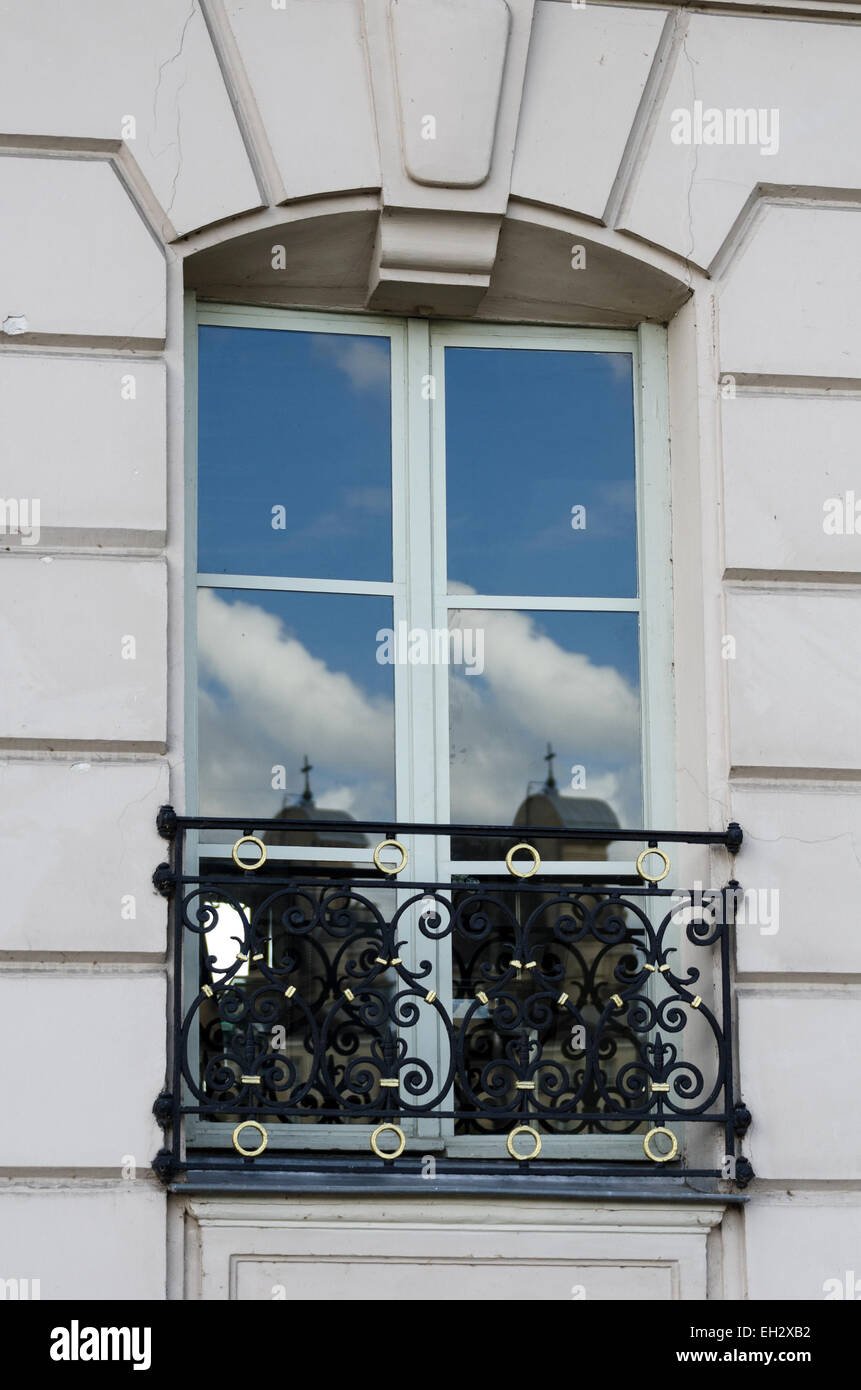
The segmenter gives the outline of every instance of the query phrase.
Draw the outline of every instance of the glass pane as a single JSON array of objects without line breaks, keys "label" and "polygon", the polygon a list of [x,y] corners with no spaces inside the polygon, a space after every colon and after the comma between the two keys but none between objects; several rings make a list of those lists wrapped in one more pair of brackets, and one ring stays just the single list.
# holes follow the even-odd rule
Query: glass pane
[{"label": "glass pane", "polygon": [[198,476],[199,506],[199,572],[387,581],[391,579],[391,471],[390,340],[376,337],[204,326],[199,330],[199,379]]},{"label": "glass pane", "polygon": [[[453,610],[449,625],[462,631],[463,649],[479,656],[470,667],[453,668],[449,676],[451,792],[452,822],[524,825],[607,826],[607,842],[542,841],[541,855],[549,859],[605,859],[615,829],[637,827],[641,823],[642,797],[638,632],[637,614]],[[470,836],[467,844],[453,846],[456,858],[500,859],[500,842],[490,840],[485,850]]]},{"label": "glass pane", "polygon": [[449,592],[464,588],[486,594],[633,597],[637,593],[632,359],[630,354],[534,350],[446,348],[445,385]]},{"label": "glass pane", "polygon": [[[393,666],[377,663],[377,631],[392,626],[392,600],[378,597],[202,589],[198,595],[199,732],[200,815],[297,819],[338,817],[346,826],[337,843],[367,845],[370,839],[349,830],[349,821],[394,816],[394,745]],[[300,836],[284,842],[314,843]]]}]

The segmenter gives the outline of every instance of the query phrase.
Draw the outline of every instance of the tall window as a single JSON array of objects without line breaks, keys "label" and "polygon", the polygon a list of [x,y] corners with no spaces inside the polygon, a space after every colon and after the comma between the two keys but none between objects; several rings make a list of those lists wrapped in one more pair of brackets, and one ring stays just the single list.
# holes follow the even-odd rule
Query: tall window
[{"label": "tall window", "polygon": [[498,824],[512,822],[526,799],[546,791],[623,825],[638,825],[655,791],[648,777],[655,729],[644,724],[644,676],[665,677],[666,650],[658,651],[666,555],[646,554],[649,496],[659,510],[667,504],[659,456],[645,478],[637,334],[407,323],[246,309],[204,310],[199,314],[197,528],[198,808],[203,814],[272,815],[311,792],[317,807],[349,816]]},{"label": "tall window", "polygon": [[[606,827],[606,839],[548,841],[544,872],[632,872],[638,846],[614,844],[613,829],[669,820],[670,712],[666,446],[662,333],[468,325],[207,306],[196,317],[197,424],[191,490],[196,486],[195,648],[189,717],[190,811],[200,815],[284,819],[292,831],[267,835],[270,856],[307,864],[369,864],[375,840],[350,826],[368,820],[456,824],[456,835],[411,843],[412,875],[442,880],[500,870],[500,841],[482,834],[482,826]],[[452,1012],[474,992],[474,966],[455,942],[444,970]],[[229,836],[214,829],[203,836],[201,857],[229,856]],[[327,834],[296,834],[296,823],[312,818],[338,821]],[[217,954],[230,936],[228,913],[208,944]]]}]

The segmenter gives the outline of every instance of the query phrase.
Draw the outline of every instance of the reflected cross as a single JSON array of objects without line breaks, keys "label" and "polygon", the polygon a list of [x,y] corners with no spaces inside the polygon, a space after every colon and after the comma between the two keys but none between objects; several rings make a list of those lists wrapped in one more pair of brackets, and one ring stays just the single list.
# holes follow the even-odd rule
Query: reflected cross
[{"label": "reflected cross", "polygon": [[313,765],[309,764],[307,753],[304,756],[304,763],[300,770],[305,775],[305,782],[302,799],[308,802],[312,802],[313,800],[309,782],[309,774],[313,769]]},{"label": "reflected cross", "polygon": [[545,785],[548,789],[555,789],[556,783],[553,771],[553,761],[556,755],[552,749],[552,745],[549,741],[547,744],[547,753],[544,759],[548,764],[548,770]]}]

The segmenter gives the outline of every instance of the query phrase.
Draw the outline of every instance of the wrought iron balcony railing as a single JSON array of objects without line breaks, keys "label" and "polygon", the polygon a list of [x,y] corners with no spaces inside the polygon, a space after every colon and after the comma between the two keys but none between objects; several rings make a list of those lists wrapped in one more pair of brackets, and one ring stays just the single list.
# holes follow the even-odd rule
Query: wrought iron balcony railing
[{"label": "wrought iron balcony railing", "polygon": [[[169,1137],[153,1165],[165,1181],[196,1170],[284,1173],[306,1153],[347,1150],[368,1164],[397,1169],[431,1153],[524,1171],[650,1176],[672,1173],[745,1185],[753,1173],[738,1146],[751,1118],[734,1091],[730,961],[737,882],[707,892],[664,887],[671,865],[659,842],[740,847],[741,829],[706,832],[422,825],[280,818],[258,822],[178,816],[167,806],[159,814],[159,832],[174,843],[173,865],[159,864],[153,882],[173,903],[173,996],[171,1080],[153,1108]],[[651,846],[621,872],[590,857],[609,840]],[[443,883],[419,871],[439,861],[455,867]],[[496,860],[497,867],[477,874],[478,861]],[[446,859],[423,858],[437,845]]]}]

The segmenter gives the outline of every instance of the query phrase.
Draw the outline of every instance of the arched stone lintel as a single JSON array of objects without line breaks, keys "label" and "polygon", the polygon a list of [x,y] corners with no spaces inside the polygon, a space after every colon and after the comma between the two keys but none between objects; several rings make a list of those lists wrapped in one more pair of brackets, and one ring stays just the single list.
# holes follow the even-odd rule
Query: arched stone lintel
[{"label": "arched stone lintel", "polygon": [[694,283],[708,279],[666,253],[562,210],[512,203],[505,218],[473,213],[379,208],[367,195],[293,205],[288,220],[251,219],[223,228],[221,238],[187,254],[184,281],[202,297],[233,302],[454,317],[630,326],[644,320],[667,322],[690,295]]}]

